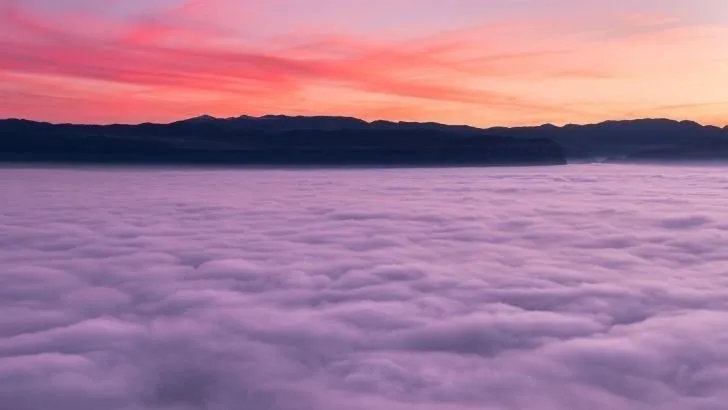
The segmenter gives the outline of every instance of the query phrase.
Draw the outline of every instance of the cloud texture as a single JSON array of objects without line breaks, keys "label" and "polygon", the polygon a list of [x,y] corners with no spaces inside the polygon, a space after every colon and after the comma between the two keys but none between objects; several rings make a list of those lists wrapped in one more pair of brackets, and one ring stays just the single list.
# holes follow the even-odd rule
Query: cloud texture
[{"label": "cloud texture", "polygon": [[723,169],[577,166],[545,169],[333,171],[192,171],[0,170],[0,334],[0,409],[114,410],[305,410],[376,409],[393,410],[722,409],[728,399],[728,236],[724,195],[728,180]]}]

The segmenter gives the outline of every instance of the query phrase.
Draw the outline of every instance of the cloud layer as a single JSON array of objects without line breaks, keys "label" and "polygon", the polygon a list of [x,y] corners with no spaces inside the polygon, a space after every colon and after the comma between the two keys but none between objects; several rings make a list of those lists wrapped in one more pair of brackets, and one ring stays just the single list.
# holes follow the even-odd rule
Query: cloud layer
[{"label": "cloud layer", "polygon": [[728,253],[728,225],[725,221],[724,192],[728,179],[722,169],[587,166],[542,169],[332,171],[192,171],[0,170],[0,308],[0,408],[19,410],[74,410],[243,409],[259,410],[419,409],[431,410],[722,409],[728,397]]}]

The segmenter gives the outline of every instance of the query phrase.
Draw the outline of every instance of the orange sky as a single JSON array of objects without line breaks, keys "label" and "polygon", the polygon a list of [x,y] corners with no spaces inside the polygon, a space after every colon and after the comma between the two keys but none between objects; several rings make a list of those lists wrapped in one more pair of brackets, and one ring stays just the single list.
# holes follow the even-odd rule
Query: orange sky
[{"label": "orange sky", "polygon": [[258,115],[269,113],[343,115],[372,119],[434,121],[484,126],[582,122],[641,117],[669,117],[725,126],[728,122],[728,3],[723,0],[652,0],[607,2],[592,0],[387,0],[271,0],[266,2],[249,0],[0,0],[0,117],[19,117],[57,122],[164,122],[205,113],[217,116]]}]

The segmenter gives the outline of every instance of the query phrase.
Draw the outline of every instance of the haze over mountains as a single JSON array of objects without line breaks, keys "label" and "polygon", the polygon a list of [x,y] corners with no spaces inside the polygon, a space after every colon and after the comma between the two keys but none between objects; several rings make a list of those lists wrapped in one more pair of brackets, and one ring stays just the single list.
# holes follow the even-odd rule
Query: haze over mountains
[{"label": "haze over mountains", "polygon": [[220,118],[204,115],[167,124],[107,125],[54,124],[13,119],[0,121],[0,161],[9,162],[175,163],[237,165],[434,166],[539,165],[556,165],[568,162],[712,161],[728,159],[728,127],[704,126],[694,122],[657,119],[614,121],[585,125],[480,128],[432,123],[377,121],[369,122],[351,117],[270,115],[261,117],[244,116],[229,118]]}]

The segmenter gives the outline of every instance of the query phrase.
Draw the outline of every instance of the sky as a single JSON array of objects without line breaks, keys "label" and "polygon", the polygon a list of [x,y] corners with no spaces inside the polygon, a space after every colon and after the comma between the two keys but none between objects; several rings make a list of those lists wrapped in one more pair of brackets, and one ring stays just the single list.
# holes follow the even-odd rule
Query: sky
[{"label": "sky", "polygon": [[728,46],[728,4],[723,0],[642,0],[638,1],[554,0],[268,0],[0,0],[0,117],[16,117],[57,122],[111,123],[166,122],[203,114],[226,117],[248,114],[343,115],[374,119],[439,122],[482,126],[579,123],[646,117],[688,119],[721,126],[728,124]]}]

